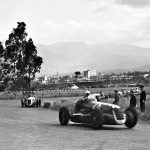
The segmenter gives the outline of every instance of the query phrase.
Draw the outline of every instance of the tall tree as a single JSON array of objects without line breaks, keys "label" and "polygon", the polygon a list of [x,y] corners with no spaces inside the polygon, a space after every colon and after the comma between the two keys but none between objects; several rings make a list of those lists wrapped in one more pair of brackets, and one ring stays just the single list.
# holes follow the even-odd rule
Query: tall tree
[{"label": "tall tree", "polygon": [[[9,34],[8,40],[6,40],[5,44],[4,57],[3,68],[5,76],[9,77],[13,79],[15,79],[22,76],[23,75],[23,71],[25,66],[24,66],[25,64],[23,59],[23,54],[25,50],[25,44],[27,35],[28,35],[26,31],[26,24],[23,22],[18,22],[18,24],[17,28],[14,28],[11,34]],[[17,66],[19,65],[20,67]]]},{"label": "tall tree", "polygon": [[5,46],[6,47],[4,50],[4,60],[2,65],[3,67],[3,74],[11,79],[15,81],[17,79],[22,79],[22,91],[24,95],[24,85],[25,81],[28,81],[29,89],[28,89],[30,92],[30,83],[35,77],[36,72],[39,72],[41,67],[42,62],[42,57],[38,56],[37,55],[37,51],[35,46],[33,43],[32,39],[27,40],[28,33],[26,31],[26,24],[23,22],[18,22],[17,28],[14,28],[11,34],[10,33],[7,41],[6,39]]},{"label": "tall tree", "polygon": [[29,92],[31,88],[31,81],[35,78],[35,74],[38,72],[40,72],[41,66],[41,65],[43,62],[42,57],[38,56],[37,55],[37,51],[36,47],[33,42],[31,38],[26,42],[25,46],[24,57],[24,61],[25,65],[24,72],[28,82]]}]

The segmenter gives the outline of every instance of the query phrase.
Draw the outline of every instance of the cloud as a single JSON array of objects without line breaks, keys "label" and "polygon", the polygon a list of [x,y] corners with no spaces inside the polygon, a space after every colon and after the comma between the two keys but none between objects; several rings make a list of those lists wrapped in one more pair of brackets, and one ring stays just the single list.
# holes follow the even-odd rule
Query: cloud
[{"label": "cloud", "polygon": [[[71,41],[83,41],[91,43],[106,42],[118,42],[136,42],[150,39],[150,14],[149,7],[145,7],[150,5],[150,0],[100,0],[87,0],[83,1],[77,0],[76,1],[72,0],[57,0],[61,3],[59,6],[52,1],[48,1],[41,7],[43,1],[39,0],[39,1],[36,7],[34,5],[36,0],[29,0],[33,3],[30,4],[28,0],[22,4],[22,1],[14,0],[15,4],[10,2],[10,0],[0,0],[0,4],[4,4],[1,10],[0,17],[3,18],[2,25],[0,25],[1,29],[0,34],[0,40],[6,39],[11,31],[14,26],[15,28],[17,20],[24,20],[27,24],[27,29],[29,36],[33,38],[36,43],[43,43],[48,44],[56,42]],[[142,9],[136,9],[140,7]],[[13,8],[16,7],[16,9]]]},{"label": "cloud", "polygon": [[114,1],[115,0],[89,0],[89,3],[90,1],[92,8],[93,6],[94,12],[101,12],[106,10],[113,6],[115,4]]},{"label": "cloud", "polygon": [[[109,42],[113,42],[134,43],[139,41],[146,40],[150,38],[150,33],[149,26],[150,22],[148,21],[149,19],[141,14],[136,19],[136,14],[135,14],[124,22],[118,24],[118,22],[113,22],[89,21],[85,22],[76,20],[71,20],[64,22],[59,22],[47,21],[47,25],[42,28],[44,29],[38,33],[42,32],[44,36],[40,38],[45,38],[39,40],[42,41],[44,40],[47,41],[47,45],[48,44],[55,42],[78,41],[84,41],[90,43]],[[40,37],[40,35],[37,36]]]},{"label": "cloud", "polygon": [[119,41],[119,42],[134,43],[145,41],[150,41],[150,28],[149,30],[150,22],[150,13],[149,8],[150,4],[150,0],[98,0],[91,0],[93,7],[94,13],[95,11],[98,18],[99,16],[101,23],[99,23],[99,27],[102,28],[103,26],[103,31],[98,30],[97,34],[102,35],[106,41],[107,40],[114,42]]},{"label": "cloud", "polygon": [[135,8],[141,8],[150,6],[150,0],[115,0],[115,2],[116,4],[125,5]]}]

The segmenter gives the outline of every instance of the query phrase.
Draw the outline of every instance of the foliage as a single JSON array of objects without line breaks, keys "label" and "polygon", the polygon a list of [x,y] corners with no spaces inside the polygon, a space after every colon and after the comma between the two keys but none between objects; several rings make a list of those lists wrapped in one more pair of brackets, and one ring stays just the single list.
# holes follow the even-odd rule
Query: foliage
[{"label": "foliage", "polygon": [[80,71],[76,71],[75,74],[76,82],[79,76],[80,74],[81,76],[81,72]]},{"label": "foliage", "polygon": [[[4,50],[4,48],[2,44],[2,42],[0,42],[0,65],[2,63],[3,54]],[[2,81],[2,67],[0,66],[0,81]]]},{"label": "foliage", "polygon": [[3,48],[0,46],[0,50],[1,58],[3,58],[3,60],[1,64],[2,68],[2,74],[4,79],[7,78],[14,81],[14,83],[18,81],[21,81],[22,85],[22,89],[24,90],[24,84],[27,83],[28,85],[28,89],[30,92],[30,85],[31,81],[35,78],[35,74],[38,72],[40,72],[41,66],[41,65],[43,62],[42,57],[38,56],[37,55],[37,50],[35,45],[34,44],[32,39],[27,40],[28,33],[26,31],[26,24],[23,22],[18,22],[17,28],[14,28],[12,32],[12,33],[9,34],[8,40],[6,40],[5,45],[5,49],[1,49]]}]

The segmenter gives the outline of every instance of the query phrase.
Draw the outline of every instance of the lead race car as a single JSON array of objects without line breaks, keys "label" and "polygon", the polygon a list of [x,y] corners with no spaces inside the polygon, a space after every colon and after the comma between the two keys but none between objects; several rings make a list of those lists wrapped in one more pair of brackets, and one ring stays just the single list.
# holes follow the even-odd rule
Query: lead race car
[{"label": "lead race car", "polygon": [[[120,106],[103,102],[99,102],[95,99],[97,98],[90,98],[88,102],[87,101],[87,106],[83,108],[81,107],[81,103],[85,100],[81,99],[77,101],[76,102],[72,113],[66,106],[62,106],[59,111],[59,120],[61,125],[67,125],[69,122],[70,121],[77,123],[79,123],[91,126],[92,127],[95,129],[99,129],[104,125],[124,125],[129,128],[132,128],[137,124],[138,120],[138,115],[135,109],[131,107],[129,107],[123,112]],[[96,94],[93,96],[96,97]]]},{"label": "lead race car", "polygon": [[21,99],[21,106],[24,107],[40,107],[41,105],[41,99],[39,99],[35,96],[30,96],[27,98]]}]

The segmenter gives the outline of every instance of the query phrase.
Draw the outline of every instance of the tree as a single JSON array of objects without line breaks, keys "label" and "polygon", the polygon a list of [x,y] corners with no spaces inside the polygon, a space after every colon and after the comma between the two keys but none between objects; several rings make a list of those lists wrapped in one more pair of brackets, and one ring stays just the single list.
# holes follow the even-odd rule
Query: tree
[{"label": "tree", "polygon": [[28,89],[30,93],[30,82],[35,78],[35,74],[40,71],[41,67],[41,65],[43,62],[42,57],[38,56],[37,55],[37,51],[35,46],[31,38],[28,41],[27,39],[28,33],[27,35],[26,28],[26,24],[23,22],[18,22],[17,28],[14,28],[11,34],[10,33],[7,41],[6,39],[4,52],[3,54],[4,60],[2,64],[3,70],[3,76],[8,77],[15,82],[16,79],[22,79],[22,91],[24,95],[24,88],[25,80],[28,84]]},{"label": "tree", "polygon": [[0,42],[0,58],[4,57],[3,56],[4,48],[1,41]]},{"label": "tree", "polygon": [[1,41],[0,42],[0,82],[2,79],[2,65],[1,65],[3,60],[3,56],[4,48]]},{"label": "tree", "polygon": [[28,82],[29,92],[31,88],[31,81],[35,78],[35,74],[38,72],[40,72],[41,66],[41,65],[43,62],[42,57],[38,56],[37,55],[37,50],[31,38],[26,42],[25,46],[24,57],[25,66],[24,71],[24,72],[26,76],[26,78]]}]

